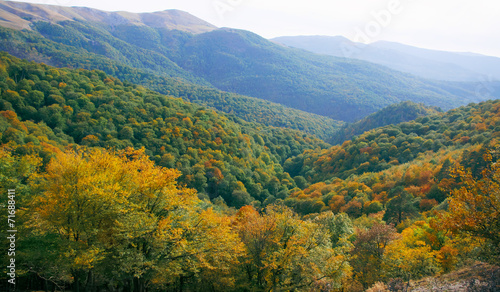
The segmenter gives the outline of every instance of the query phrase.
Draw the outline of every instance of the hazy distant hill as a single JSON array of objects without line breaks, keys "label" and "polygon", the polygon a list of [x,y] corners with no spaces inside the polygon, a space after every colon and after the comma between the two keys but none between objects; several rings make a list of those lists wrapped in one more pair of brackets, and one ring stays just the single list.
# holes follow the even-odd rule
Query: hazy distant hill
[{"label": "hazy distant hill", "polygon": [[247,31],[232,29],[221,29],[193,36],[180,45],[176,55],[171,57],[179,66],[207,80],[217,88],[273,101],[295,108],[346,121],[354,121],[388,105],[408,100],[449,109],[481,98],[474,95],[476,84],[467,84],[449,83],[426,80],[363,61],[318,55],[295,49],[286,48],[268,41],[257,35]]},{"label": "hazy distant hill", "polygon": [[[61,8],[28,4],[15,4],[0,1],[3,18],[18,16],[29,24],[32,31],[3,31],[0,48],[16,56],[41,61],[58,59],[57,66],[66,66],[94,68],[97,60],[106,73],[122,75],[116,64],[133,67],[166,77],[175,78],[205,86],[212,86],[223,90],[264,99],[309,112],[344,121],[354,121],[391,104],[407,100],[448,109],[487,98],[476,93],[477,83],[455,83],[426,80],[367,62],[319,55],[278,45],[248,31],[223,28],[218,30],[186,13],[175,11],[142,14],[106,12],[87,8]],[[148,80],[151,87],[159,86],[156,81]],[[495,83],[491,92],[494,97],[497,93]],[[134,82],[143,83],[138,77],[134,76]],[[126,80],[132,76],[119,76]],[[109,61],[118,62],[104,66]]]},{"label": "hazy distant hill", "polygon": [[422,77],[441,80],[460,81],[489,81],[489,76],[493,79],[500,80],[500,58],[493,57],[476,54],[451,52],[432,50],[419,48],[392,42],[380,41],[368,45],[353,42],[344,37],[338,36],[288,36],[271,39],[276,42],[292,47],[304,49],[316,53],[363,60],[386,66],[393,69],[417,75]]}]

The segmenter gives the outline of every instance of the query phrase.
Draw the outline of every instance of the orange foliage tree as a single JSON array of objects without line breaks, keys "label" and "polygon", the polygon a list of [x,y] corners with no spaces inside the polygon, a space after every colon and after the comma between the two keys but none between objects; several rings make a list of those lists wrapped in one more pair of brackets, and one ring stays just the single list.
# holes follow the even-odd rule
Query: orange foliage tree
[{"label": "orange foliage tree", "polygon": [[456,168],[452,175],[461,180],[461,187],[452,191],[448,200],[449,207],[448,212],[441,216],[442,227],[455,232],[465,234],[486,240],[489,244],[489,253],[494,261],[499,262],[500,246],[500,164],[497,162],[492,162],[492,153],[486,153],[483,158],[489,164],[486,168],[482,170],[480,178],[475,178],[472,174],[470,170],[465,170],[460,166]]}]

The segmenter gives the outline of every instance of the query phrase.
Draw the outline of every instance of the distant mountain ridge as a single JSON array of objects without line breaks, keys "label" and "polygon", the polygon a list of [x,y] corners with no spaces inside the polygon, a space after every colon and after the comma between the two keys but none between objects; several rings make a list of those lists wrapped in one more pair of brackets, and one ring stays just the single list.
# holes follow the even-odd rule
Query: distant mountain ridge
[{"label": "distant mountain ridge", "polygon": [[394,42],[380,41],[368,45],[354,42],[342,36],[285,36],[271,39],[272,41],[292,47],[304,49],[315,53],[341,57],[359,59],[386,66],[393,69],[423,77],[432,79],[454,81],[488,81],[492,79],[500,80],[500,58],[470,53],[462,53],[441,51],[419,48]]},{"label": "distant mountain ridge", "polygon": [[178,30],[193,33],[201,33],[217,29],[217,27],[186,12],[178,10],[168,10],[150,13],[133,13],[120,11],[116,12],[110,12],[83,7],[66,7],[51,5],[43,5],[18,2],[4,1],[0,1],[0,24],[3,26],[18,29],[31,29],[30,24],[36,21],[46,21],[54,23],[62,21],[87,21],[104,23],[112,26],[117,25],[133,25],[146,26],[154,28],[165,28],[171,30]]}]

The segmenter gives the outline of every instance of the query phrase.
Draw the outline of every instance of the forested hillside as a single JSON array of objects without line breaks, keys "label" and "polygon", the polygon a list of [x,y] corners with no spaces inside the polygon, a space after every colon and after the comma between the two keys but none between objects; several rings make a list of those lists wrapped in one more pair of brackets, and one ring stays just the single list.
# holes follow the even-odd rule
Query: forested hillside
[{"label": "forested hillside", "polygon": [[[338,120],[355,121],[388,105],[408,100],[448,109],[473,102],[484,100],[485,96],[476,94],[478,83],[458,83],[427,80],[362,61],[316,55],[300,50],[283,47],[247,31],[231,29],[210,29],[194,34],[188,31],[173,29],[167,25],[141,25],[130,21],[122,15],[94,10],[94,14],[103,17],[85,17],[93,14],[88,12],[76,17],[78,10],[57,17],[37,16],[37,11],[48,11],[48,15],[59,11],[52,6],[39,6],[27,4],[25,8],[3,9],[12,18],[29,12],[30,31],[16,31],[4,29],[0,48],[16,56],[44,62],[57,66],[72,66],[76,68],[99,69],[125,80],[142,84],[154,90],[161,90],[161,83],[122,72],[124,65],[136,68],[162,77],[178,78],[184,81],[268,100],[290,107]],[[488,96],[499,96],[499,84],[493,81],[488,87]],[[236,115],[240,114],[239,103],[231,104]],[[207,102],[220,106],[223,101],[215,94],[217,101]],[[303,130],[315,128],[306,126]]]},{"label": "forested hillside", "polygon": [[356,60],[317,55],[302,50],[287,48],[273,43],[251,32],[232,29],[220,29],[191,37],[180,48],[181,53],[178,59],[172,58],[177,64],[193,73],[204,78],[219,88],[269,100],[307,111],[344,121],[355,121],[388,105],[407,100],[450,109],[454,105],[463,105],[481,98],[473,93],[473,83],[449,83],[422,79],[370,63]]},{"label": "forested hillside", "polygon": [[[371,130],[339,146],[331,147],[323,141],[299,131],[251,123],[126,82],[98,70],[62,69],[18,59],[3,52],[0,57],[0,178],[1,204],[15,206],[17,289],[46,290],[209,291],[327,290],[334,291],[364,291],[372,286],[403,287],[411,280],[448,272],[477,260],[499,264],[498,211],[499,207],[498,128],[500,101],[490,101]],[[7,272],[4,268],[2,289],[7,287]],[[496,285],[493,280],[484,279],[479,285]],[[13,256],[3,253],[2,262],[11,261]],[[0,242],[4,247],[9,244],[6,234]],[[9,215],[3,211],[0,218],[6,222]]]},{"label": "forested hillside", "polygon": [[416,119],[420,117],[435,114],[442,111],[440,108],[428,107],[422,104],[417,104],[410,101],[406,101],[398,104],[394,104],[380,110],[356,122],[346,124],[333,135],[331,139],[327,140],[334,144],[340,144],[354,137],[372,129],[393,124],[398,124],[402,122],[408,122]]},{"label": "forested hillside", "polygon": [[[254,200],[264,202],[269,196],[286,196],[289,188],[295,187],[293,180],[281,170],[280,163],[293,155],[299,154],[305,150],[328,145],[320,140],[296,131],[269,127],[248,123],[236,118],[232,120],[211,110],[173,98],[164,96],[136,85],[125,83],[100,71],[58,69],[19,60],[2,53],[2,110],[14,111],[20,120],[32,120],[37,123],[42,122],[62,135],[67,141],[89,146],[98,146],[117,149],[145,147],[146,151],[158,165],[179,169],[182,173],[180,181],[213,198],[221,196],[229,205],[249,204]],[[24,134],[7,132],[18,138],[4,137],[4,142],[13,140],[19,144],[24,144]],[[255,196],[250,196],[247,190]]]},{"label": "forested hillside", "polygon": [[[311,114],[259,99],[221,91],[209,86],[197,85],[178,78],[168,77],[164,67],[162,72],[151,72],[144,69],[138,69],[94,53],[53,42],[31,32],[21,32],[0,27],[0,48],[20,57],[61,67],[80,68],[91,70],[95,69],[100,70],[124,80],[141,85],[161,93],[183,98],[188,101],[209,106],[227,113],[235,115],[249,122],[257,122],[276,127],[287,127],[304,131],[325,139],[332,136],[341,123],[322,116]],[[194,80],[206,85],[207,83],[201,80]]]},{"label": "forested hillside", "polygon": [[377,128],[357,136],[350,140],[326,150],[310,151],[287,161],[284,169],[293,175],[304,175],[316,182],[325,180],[333,177],[346,178],[353,174],[358,175],[368,172],[380,171],[391,167],[409,162],[430,151],[435,153],[442,149],[452,148],[463,148],[470,145],[476,145],[486,143],[497,137],[498,126],[495,117],[499,114],[498,102],[489,101],[459,108],[443,113],[418,118],[413,121]]},{"label": "forested hillside", "polygon": [[[439,82],[421,79],[366,62],[321,56],[280,46],[249,32],[227,28],[219,29],[180,10],[149,13],[106,12],[93,9],[14,3],[0,0],[0,155],[0,220],[5,225],[0,232],[1,260],[0,291],[121,291],[125,292],[182,291],[407,291],[411,289],[450,289],[456,283],[472,291],[500,291],[498,275],[500,260],[500,100],[481,101],[489,96],[498,96],[500,87],[495,81],[488,84]],[[365,118],[347,125],[329,117],[352,121]],[[311,114],[286,105],[322,114]]]},{"label": "forested hillside", "polygon": [[460,108],[444,113],[419,118],[414,121],[374,129],[342,144],[325,150],[307,150],[302,154],[287,160],[284,164],[284,170],[292,176],[302,190],[297,190],[284,202],[300,213],[305,214],[331,210],[335,212],[345,212],[353,217],[384,211],[384,221],[405,225],[404,221],[432,209],[446,209],[448,192],[461,186],[457,178],[464,173],[454,168],[459,164],[465,169],[469,169],[474,178],[480,177],[491,162],[495,162],[498,157],[497,144],[499,126],[500,106],[499,101],[490,101]]}]

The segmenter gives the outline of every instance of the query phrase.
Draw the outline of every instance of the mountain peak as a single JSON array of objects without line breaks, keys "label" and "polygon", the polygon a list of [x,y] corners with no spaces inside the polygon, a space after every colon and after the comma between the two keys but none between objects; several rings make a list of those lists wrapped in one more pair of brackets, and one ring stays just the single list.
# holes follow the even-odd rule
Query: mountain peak
[{"label": "mountain peak", "polygon": [[62,21],[84,20],[94,22],[101,22],[110,25],[119,25],[123,24],[144,25],[156,28],[166,28],[170,30],[179,30],[196,34],[206,32],[217,29],[217,27],[186,12],[174,9],[148,13],[136,13],[121,11],[112,12],[84,7],[67,7],[7,1],[0,0],[0,25],[18,30],[27,29],[31,29],[30,24],[37,21],[44,21],[56,23]]},{"label": "mountain peak", "polygon": [[167,10],[149,13],[142,13],[138,14],[142,22],[148,26],[155,27],[163,27],[174,30],[173,29],[195,33],[200,33],[207,32],[218,28],[209,23],[194,16],[187,12],[175,9],[171,9]]}]

